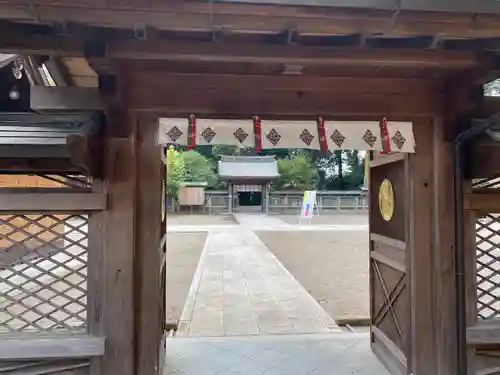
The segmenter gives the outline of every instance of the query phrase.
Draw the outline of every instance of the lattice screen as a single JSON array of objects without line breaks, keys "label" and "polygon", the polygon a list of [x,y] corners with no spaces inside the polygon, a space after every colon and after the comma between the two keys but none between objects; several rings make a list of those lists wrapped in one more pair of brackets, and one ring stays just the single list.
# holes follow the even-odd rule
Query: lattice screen
[{"label": "lattice screen", "polygon": [[498,318],[500,317],[500,214],[488,214],[488,215],[478,218],[476,222],[476,258],[477,292],[478,305],[477,310],[479,320]]},{"label": "lattice screen", "polygon": [[76,331],[85,330],[86,326],[88,219],[87,215],[49,214],[31,215],[16,214],[8,215],[2,214],[0,218],[0,333],[35,331],[41,332],[52,331]]}]

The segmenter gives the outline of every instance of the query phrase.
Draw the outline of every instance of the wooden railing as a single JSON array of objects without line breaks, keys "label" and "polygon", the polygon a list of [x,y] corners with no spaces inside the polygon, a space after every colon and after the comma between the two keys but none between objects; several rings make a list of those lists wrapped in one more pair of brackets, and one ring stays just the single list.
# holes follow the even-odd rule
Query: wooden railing
[{"label": "wooden railing", "polygon": [[[328,213],[339,212],[367,212],[368,208],[368,198],[367,194],[361,191],[317,191],[317,198],[318,208],[320,212]],[[188,207],[181,210],[175,206],[173,200],[167,196],[167,207],[169,212],[174,212],[181,211],[192,213],[202,213],[209,214],[226,213],[229,209],[229,197],[227,191],[207,191],[205,194],[205,205],[197,207]],[[303,193],[294,191],[277,191],[269,193],[269,214],[295,214],[299,212],[303,197]]]}]

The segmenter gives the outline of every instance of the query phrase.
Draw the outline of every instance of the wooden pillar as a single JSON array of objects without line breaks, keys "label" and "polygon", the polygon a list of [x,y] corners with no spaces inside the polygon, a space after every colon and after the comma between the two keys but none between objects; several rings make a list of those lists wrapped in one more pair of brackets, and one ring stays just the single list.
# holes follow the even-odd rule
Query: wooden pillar
[{"label": "wooden pillar", "polygon": [[133,136],[122,138],[106,137],[104,147],[105,151],[104,162],[104,179],[93,183],[94,189],[108,194],[108,210],[91,214],[89,218],[89,292],[89,325],[90,333],[106,336],[105,355],[92,360],[90,373],[105,375],[112,374],[135,375],[134,353],[135,349],[134,332],[134,289],[133,285],[134,275],[134,228],[136,180],[135,161],[136,156]]},{"label": "wooden pillar", "polygon": [[160,156],[160,148],[157,144],[157,134],[158,128],[156,119],[140,118],[138,122],[137,139],[137,201],[135,245],[136,244],[134,263],[135,271],[135,296],[137,354],[137,374],[144,375],[153,375],[161,373],[164,360],[165,298],[164,287],[165,279],[161,277],[164,273],[165,260],[163,248],[161,244],[163,235],[161,206],[162,192],[162,181],[164,169]]},{"label": "wooden pillar", "polygon": [[456,362],[456,342],[454,246],[455,242],[454,234],[453,153],[453,145],[445,136],[445,123],[439,118],[414,121],[414,129],[417,146],[417,153],[407,156],[406,167],[408,216],[407,221],[407,235],[409,247],[410,306],[411,326],[409,360],[411,373],[418,375],[425,374],[454,375]]},{"label": "wooden pillar", "polygon": [[406,156],[406,182],[407,224],[406,235],[409,252],[408,262],[410,295],[410,340],[408,354],[408,362],[411,373],[418,375],[436,374],[437,363],[434,320],[433,291],[434,274],[433,265],[433,231],[434,221],[433,208],[434,160],[433,156],[434,123],[430,118],[414,122],[414,130],[417,147],[417,153]]},{"label": "wooden pillar", "polygon": [[447,135],[446,127],[454,126],[437,117],[434,124],[434,133],[433,150],[434,158],[433,167],[434,223],[433,240],[434,244],[433,248],[434,300],[433,298],[436,342],[437,366],[437,375],[456,375],[456,336],[455,273],[455,242],[454,217],[455,213],[454,194],[454,166],[453,159],[454,147]]}]

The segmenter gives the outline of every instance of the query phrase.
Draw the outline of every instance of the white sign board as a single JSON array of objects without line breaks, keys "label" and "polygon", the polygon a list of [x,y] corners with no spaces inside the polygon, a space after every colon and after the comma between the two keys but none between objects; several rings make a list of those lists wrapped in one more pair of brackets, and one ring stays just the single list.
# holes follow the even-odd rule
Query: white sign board
[{"label": "white sign board", "polygon": [[300,215],[300,219],[312,219],[313,215],[314,207],[317,211],[316,192],[317,191],[305,191],[304,194],[301,211]]}]

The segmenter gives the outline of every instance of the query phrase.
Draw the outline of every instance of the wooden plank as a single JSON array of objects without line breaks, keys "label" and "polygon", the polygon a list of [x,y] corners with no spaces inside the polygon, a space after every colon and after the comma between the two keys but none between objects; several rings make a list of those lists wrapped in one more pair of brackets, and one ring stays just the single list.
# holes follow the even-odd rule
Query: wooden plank
[{"label": "wooden plank", "polygon": [[370,233],[370,239],[373,241],[381,243],[398,249],[403,251],[407,249],[407,244],[403,241],[398,240],[381,235],[374,233]]},{"label": "wooden plank", "polygon": [[[103,308],[105,305],[105,287],[104,282],[105,278],[104,271],[104,245],[106,232],[104,228],[104,221],[105,213],[101,211],[89,213],[88,222],[88,247],[87,280],[87,316],[88,332],[92,335],[105,335],[105,328],[103,318]],[[101,371],[101,366],[102,362],[101,358],[91,358],[90,363],[90,373],[93,375],[99,375]],[[92,190],[97,193],[104,191],[105,188],[102,180],[95,178],[92,182]]]},{"label": "wooden plank", "polygon": [[433,201],[433,159],[434,123],[429,119],[423,119],[413,124],[416,141],[419,146],[418,153],[407,155],[406,168],[405,172],[407,191],[407,238],[409,267],[408,265],[410,285],[410,314],[411,330],[410,334],[411,346],[409,353],[411,366],[410,371],[415,374],[435,374],[437,365],[433,306],[433,277],[432,273],[433,257],[433,232],[434,228],[433,205],[428,203]]},{"label": "wooden plank", "polygon": [[377,93],[344,94],[340,92],[329,94],[318,92],[308,92],[274,91],[270,88],[265,89],[251,86],[241,91],[212,89],[205,89],[200,83],[200,89],[191,92],[180,87],[177,91],[159,89],[152,91],[146,86],[136,85],[131,86],[128,98],[130,108],[140,111],[158,112],[159,117],[169,117],[176,116],[185,117],[192,113],[196,113],[198,117],[207,116],[216,116],[232,118],[251,117],[257,114],[268,119],[289,119],[294,116],[310,117],[316,118],[319,112],[323,115],[349,117],[356,119],[377,118],[384,116],[398,117],[434,115],[441,110],[439,102],[434,95],[413,97],[405,95],[375,94]]},{"label": "wooden plank", "polygon": [[97,88],[63,87],[32,86],[30,90],[30,106],[32,110],[43,112],[44,111],[67,110],[79,111],[102,110],[104,109],[104,104],[100,96]]},{"label": "wooden plank", "polygon": [[34,336],[18,338],[10,338],[7,336],[2,336],[0,342],[0,360],[18,360],[41,359],[70,358],[84,358],[97,356],[101,356],[105,354],[105,337],[81,336],[75,336],[67,337],[60,335],[54,335],[52,336],[42,337],[38,338]]},{"label": "wooden plank", "polygon": [[[470,68],[479,63],[477,55],[467,51],[411,50],[399,51],[391,49],[384,50],[370,49],[343,49],[328,47],[298,45],[291,47],[287,45],[197,42],[158,40],[154,41],[118,40],[107,42],[106,47],[105,57],[109,59],[140,59],[207,62],[228,62],[292,64],[305,65],[364,66],[389,67],[411,67],[449,69],[465,69]],[[0,33],[0,51],[7,53],[43,54],[51,56],[60,55],[75,57],[83,57],[85,43],[84,39],[72,37],[28,35],[24,32],[17,32],[10,30],[8,37],[4,33]]]},{"label": "wooden plank", "polygon": [[[483,13],[500,14],[500,4],[490,1],[480,0],[473,2],[466,0],[407,0],[401,3],[400,8],[403,11],[440,11],[462,13],[469,13],[478,14]],[[330,7],[372,9],[390,10],[394,9],[394,4],[392,0],[337,0],[333,4],[331,0],[266,0],[266,3],[280,5]],[[259,4],[261,0],[230,0],[233,3],[244,3]],[[229,0],[217,0],[224,3]]]},{"label": "wooden plank", "polygon": [[[465,297],[466,323],[467,327],[471,327],[477,324],[478,310],[478,306],[477,299],[478,295],[477,284],[477,271],[476,226],[476,212],[472,211],[464,210],[463,219],[464,236],[465,278]],[[476,358],[476,348],[472,345],[467,348],[467,367],[469,373],[474,373],[477,367]],[[473,189],[471,180],[465,180],[463,188],[464,194],[471,194]]]},{"label": "wooden plank", "polygon": [[405,155],[404,153],[395,153],[391,154],[378,157],[370,162],[370,167],[372,168],[392,163],[404,161]]},{"label": "wooden plank", "polygon": [[[173,6],[162,1],[152,0],[152,5],[130,6],[121,2],[113,7],[100,6],[96,8],[76,6],[74,2],[69,0],[42,4],[44,0],[38,0],[41,6],[37,6],[37,16],[47,22],[54,21],[82,23],[129,29],[137,22],[139,13],[142,22],[157,29],[204,31],[212,31],[214,26],[237,32],[246,31],[260,31],[277,33],[289,29],[297,30],[301,33],[327,35],[344,35],[362,33],[369,35],[381,35],[387,33],[387,25],[391,25],[391,35],[409,36],[438,34],[444,37],[459,38],[482,37],[493,37],[499,35],[498,21],[492,16],[476,17],[476,14],[454,13],[415,12],[407,10],[393,19],[393,3],[388,9],[366,10],[358,8],[337,8],[328,1],[329,8],[318,12],[316,7],[281,6],[276,4],[242,4],[192,2],[184,3],[180,6]],[[34,16],[28,5],[0,4],[0,13],[4,19],[29,21]]]},{"label": "wooden plank", "polygon": [[371,251],[371,258],[372,258],[384,264],[401,272],[405,273],[406,271],[406,265],[403,263],[384,254],[380,252],[376,251]]},{"label": "wooden plank", "polygon": [[467,210],[479,211],[488,212],[500,212],[500,194],[490,193],[468,193],[464,195],[464,209]]},{"label": "wooden plank", "polygon": [[379,361],[388,369],[391,375],[406,375],[407,371],[406,367],[402,366],[399,362],[395,361],[393,357],[389,351],[381,342],[377,341],[373,341],[371,344],[371,348],[373,352],[376,356]]},{"label": "wooden plank", "polygon": [[[249,74],[233,74],[187,73],[178,73],[152,69],[147,71],[133,63],[126,63],[125,67],[128,71],[128,80],[133,84],[139,84],[152,90],[161,89],[172,91],[176,91],[181,87],[190,93],[201,88],[207,89],[230,90],[236,91],[248,90],[249,86],[265,90],[270,87],[275,92],[288,91],[301,92],[305,93],[309,91],[327,93],[334,92],[346,94],[357,93],[409,94],[415,96],[419,94],[426,95],[434,95],[443,88],[443,84],[440,80],[428,79],[344,77],[293,76],[279,75]],[[387,156],[399,155],[395,153]]]},{"label": "wooden plank", "polygon": [[456,375],[456,326],[455,293],[455,230],[452,218],[455,213],[454,197],[452,193],[454,181],[453,144],[446,140],[446,127],[449,123],[445,123],[441,117],[436,117],[434,121],[435,125],[435,134],[433,147],[434,157],[434,184],[433,189],[434,221],[435,225],[434,234],[434,262],[433,275],[435,279],[434,288],[434,310],[435,314],[437,345],[437,357],[438,375]]},{"label": "wooden plank", "polygon": [[495,324],[485,324],[479,323],[474,326],[467,329],[467,345],[477,345],[500,344],[500,322],[496,322]]},{"label": "wooden plank", "polygon": [[406,356],[404,354],[382,331],[379,328],[371,326],[371,330],[372,334],[376,340],[379,340],[383,345],[390,353],[393,358],[397,360],[400,364],[406,368],[407,364]]},{"label": "wooden plank", "polygon": [[106,194],[100,193],[57,193],[53,192],[49,193],[13,193],[15,192],[3,193],[0,189],[0,211],[7,211],[18,212],[23,211],[27,212],[44,211],[54,212],[71,211],[92,211],[105,210],[107,207],[107,198]]},{"label": "wooden plank", "polygon": [[133,137],[125,138],[114,138],[107,136],[105,142],[106,151],[104,160],[105,170],[104,188],[108,196],[110,209],[103,212],[103,234],[102,275],[103,279],[102,304],[102,330],[106,333],[107,343],[107,353],[98,363],[92,363],[93,374],[111,374],[132,375],[136,374],[134,369],[136,344],[134,333],[134,282],[135,216],[136,188],[137,184],[135,167],[136,163],[135,143]]},{"label": "wooden plank", "polygon": [[136,249],[134,261],[136,272],[135,286],[138,293],[135,309],[138,314],[136,330],[138,354],[137,359],[138,373],[146,375],[156,374],[163,360],[164,347],[160,347],[163,335],[162,306],[164,302],[164,297],[160,295],[161,287],[161,274],[158,250],[162,240],[161,208],[162,204],[162,175],[165,169],[160,157],[160,151],[156,141],[156,119],[146,119],[140,119],[138,126],[139,131],[138,156],[138,178],[141,182],[138,187]]}]

